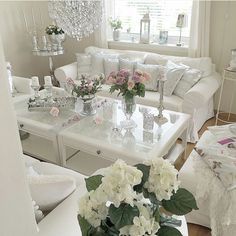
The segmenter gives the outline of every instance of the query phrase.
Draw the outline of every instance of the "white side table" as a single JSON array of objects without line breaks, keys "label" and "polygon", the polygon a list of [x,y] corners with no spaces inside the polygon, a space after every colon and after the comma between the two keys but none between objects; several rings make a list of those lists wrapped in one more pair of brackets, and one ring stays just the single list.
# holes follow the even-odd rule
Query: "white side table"
[{"label": "white side table", "polygon": [[[226,123],[233,123],[230,120],[231,113],[232,109],[232,105],[235,98],[236,88],[236,71],[232,70],[229,68],[225,68],[223,72],[223,80],[221,86],[220,95],[217,110],[216,117],[216,121],[215,125],[217,125],[218,121],[220,121]],[[220,118],[219,117],[220,113],[221,114],[226,112],[221,112],[220,109],[221,104],[222,96],[224,85],[225,80],[230,81],[232,81],[234,84],[234,91],[231,96],[230,107],[229,106],[229,111],[228,115],[227,120]]]},{"label": "white side table", "polygon": [[54,75],[54,69],[53,60],[53,56],[63,55],[64,53],[64,51],[63,50],[53,51],[46,51],[40,50],[38,51],[33,51],[33,55],[35,56],[39,56],[48,57],[49,61],[49,65],[50,73],[52,80],[54,86],[59,87],[59,82]]}]

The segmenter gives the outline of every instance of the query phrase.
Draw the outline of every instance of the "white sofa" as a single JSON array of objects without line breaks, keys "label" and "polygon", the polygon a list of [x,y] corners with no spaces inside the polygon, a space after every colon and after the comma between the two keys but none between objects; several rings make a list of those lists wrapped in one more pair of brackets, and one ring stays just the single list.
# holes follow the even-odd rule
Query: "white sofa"
[{"label": "white sofa", "polygon": [[[220,75],[215,72],[215,67],[211,62],[210,58],[198,58],[178,57],[161,55],[152,53],[133,51],[119,50],[105,49],[94,47],[89,47],[85,49],[85,54],[103,53],[104,54],[119,54],[122,58],[139,59],[145,63],[147,58],[156,61],[161,64],[165,61],[170,60],[176,63],[182,63],[199,70],[203,71],[204,78],[203,78],[188,91],[183,98],[181,98],[173,94],[170,96],[164,96],[164,105],[166,109],[182,112],[189,114],[192,116],[188,141],[195,142],[198,140],[198,132],[206,120],[214,116],[213,97],[220,85]],[[63,66],[55,70],[55,75],[62,87],[65,84],[66,78],[71,78],[75,80],[77,77],[77,61],[68,65]],[[144,105],[157,106],[159,98],[158,92],[150,91],[146,91],[145,98],[137,97],[137,102]],[[109,94],[109,86],[104,84],[99,95],[111,97],[117,96],[114,94]],[[82,67],[84,73],[90,73],[91,66],[84,66],[84,63],[80,61],[79,63]]]}]

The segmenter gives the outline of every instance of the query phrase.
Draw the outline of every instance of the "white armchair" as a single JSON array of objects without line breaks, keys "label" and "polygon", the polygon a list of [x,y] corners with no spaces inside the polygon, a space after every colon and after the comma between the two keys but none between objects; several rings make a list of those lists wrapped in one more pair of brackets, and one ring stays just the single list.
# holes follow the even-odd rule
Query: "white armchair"
[{"label": "white armchair", "polygon": [[20,99],[31,94],[33,94],[33,91],[31,87],[31,80],[28,78],[21,77],[15,76],[12,77],[13,81],[13,88],[14,86],[13,95],[13,102],[19,101],[19,99]]},{"label": "white armchair", "polygon": [[74,178],[76,185],[76,190],[63,201],[54,209],[40,221],[38,225],[39,231],[39,235],[46,236],[82,236],[79,226],[77,218],[78,210],[78,197],[82,195],[86,190],[85,186],[84,181],[85,176],[74,171],[52,164],[44,162],[41,162],[35,159],[28,156],[24,155],[24,161],[27,166],[32,166],[36,172],[42,175],[66,175]]}]

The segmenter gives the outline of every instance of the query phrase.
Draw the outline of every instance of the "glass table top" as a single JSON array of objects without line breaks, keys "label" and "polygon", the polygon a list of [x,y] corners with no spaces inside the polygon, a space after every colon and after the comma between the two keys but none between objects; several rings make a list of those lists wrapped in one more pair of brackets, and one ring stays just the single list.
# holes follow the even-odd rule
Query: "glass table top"
[{"label": "glass table top", "polygon": [[[157,108],[140,105],[136,104],[136,109],[131,118],[136,123],[136,127],[131,129],[126,129],[121,127],[121,122],[126,119],[122,109],[121,101],[110,99],[107,103],[99,108],[96,115],[88,117],[65,129],[62,133],[62,135],[69,137],[73,136],[75,138],[86,139],[92,141],[96,144],[97,143],[106,145],[109,149],[109,145],[118,148],[135,150],[137,152],[147,152],[153,149],[156,144],[162,141],[178,129],[188,118],[188,116],[180,113],[169,111],[164,111],[163,114],[169,121],[159,126],[151,117],[157,116],[158,112]],[[144,114],[148,114],[150,119],[148,123],[144,117]]]},{"label": "glass table top", "polygon": [[49,112],[51,110],[45,111],[29,111],[28,108],[27,99],[25,99],[18,102],[14,103],[14,106],[16,114],[18,119],[21,118],[22,118],[25,120],[29,120],[37,123],[38,122],[42,123],[47,125],[54,126],[62,125],[65,121],[71,117],[75,116],[76,114],[73,110],[65,109],[60,109],[59,113],[57,117],[52,116]]}]

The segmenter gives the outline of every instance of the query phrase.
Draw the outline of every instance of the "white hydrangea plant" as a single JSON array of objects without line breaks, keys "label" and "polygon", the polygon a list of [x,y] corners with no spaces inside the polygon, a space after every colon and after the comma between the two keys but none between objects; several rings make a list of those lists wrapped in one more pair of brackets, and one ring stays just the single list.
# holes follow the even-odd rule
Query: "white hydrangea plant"
[{"label": "white hydrangea plant", "polygon": [[143,164],[139,164],[135,166],[129,166],[123,160],[118,160],[111,166],[105,169],[104,175],[92,176],[85,180],[88,192],[80,199],[79,206],[79,213],[78,218],[83,236],[93,236],[98,235],[103,236],[107,235],[114,236],[145,236],[149,235],[168,236],[174,235],[181,236],[181,233],[173,226],[181,224],[181,222],[165,215],[162,209],[176,215],[184,215],[188,213],[193,209],[198,209],[194,198],[192,194],[186,190],[178,187],[180,183],[177,178],[178,172],[168,161],[161,158],[148,160]]}]

